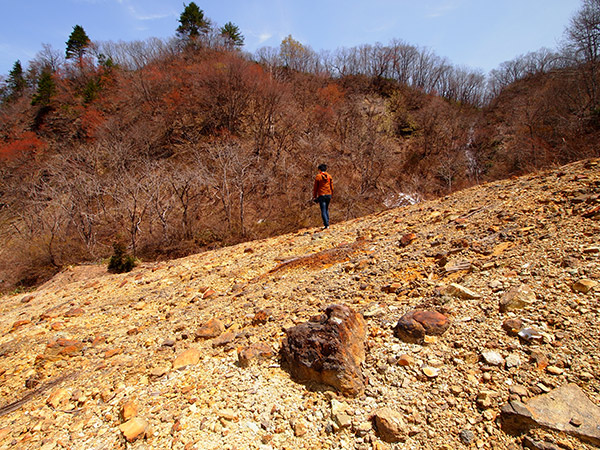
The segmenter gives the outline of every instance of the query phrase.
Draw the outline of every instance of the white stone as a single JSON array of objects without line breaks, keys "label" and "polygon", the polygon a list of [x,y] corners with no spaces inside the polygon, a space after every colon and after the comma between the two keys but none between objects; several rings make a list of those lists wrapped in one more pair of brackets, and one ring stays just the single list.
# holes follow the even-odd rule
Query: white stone
[{"label": "white stone", "polygon": [[482,356],[485,362],[490,365],[495,366],[500,366],[504,365],[505,361],[503,357],[497,352],[493,351],[487,351],[482,353]]}]

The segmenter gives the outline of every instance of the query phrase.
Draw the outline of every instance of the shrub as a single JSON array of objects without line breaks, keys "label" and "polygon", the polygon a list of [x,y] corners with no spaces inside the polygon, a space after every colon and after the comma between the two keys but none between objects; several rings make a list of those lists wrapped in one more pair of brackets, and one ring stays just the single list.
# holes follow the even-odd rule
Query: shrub
[{"label": "shrub", "polygon": [[134,258],[130,255],[126,254],[126,250],[125,245],[121,243],[115,242],[113,245],[114,253],[111,257],[108,266],[108,270],[115,273],[121,273],[130,272],[134,268],[135,264]]}]

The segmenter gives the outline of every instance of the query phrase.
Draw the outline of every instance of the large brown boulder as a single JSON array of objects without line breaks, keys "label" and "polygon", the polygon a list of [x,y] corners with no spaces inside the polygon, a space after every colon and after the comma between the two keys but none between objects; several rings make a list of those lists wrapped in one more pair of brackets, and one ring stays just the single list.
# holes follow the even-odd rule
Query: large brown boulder
[{"label": "large brown boulder", "polygon": [[430,310],[413,310],[402,316],[399,320],[394,329],[394,335],[405,342],[418,343],[422,343],[424,339],[425,335],[436,336],[441,335],[449,328],[450,323],[447,317],[438,312]]},{"label": "large brown boulder", "polygon": [[283,365],[295,379],[301,382],[314,382],[331,386],[347,396],[353,396],[360,395],[364,390],[365,381],[360,367],[365,358],[366,323],[361,315],[345,305],[331,305],[325,310],[324,314],[308,322],[303,323],[286,330],[286,337],[282,343],[281,352]]},{"label": "large brown boulder", "polygon": [[511,401],[503,406],[501,410],[501,423],[504,430],[512,434],[522,434],[533,428],[547,428],[575,436],[583,441],[588,442],[595,446],[600,446],[600,408],[590,400],[580,387],[574,384],[566,384],[547,393],[530,399],[526,404],[516,401]]}]

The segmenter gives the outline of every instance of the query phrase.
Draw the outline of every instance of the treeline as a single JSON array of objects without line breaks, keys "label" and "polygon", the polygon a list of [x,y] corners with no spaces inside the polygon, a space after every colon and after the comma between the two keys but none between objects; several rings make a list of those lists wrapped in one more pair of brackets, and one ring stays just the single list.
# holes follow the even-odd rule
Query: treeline
[{"label": "treeline", "polygon": [[[569,36],[560,52],[538,51],[503,64],[486,79],[481,73],[455,67],[429,51],[397,41],[388,45],[362,46],[319,55],[288,36],[278,49],[262,49],[252,56],[239,50],[244,39],[235,25],[214,26],[192,2],[183,11],[176,37],[168,41],[152,39],[143,42],[93,43],[81,27],[74,27],[64,56],[46,45],[25,70],[17,63],[4,84],[0,121],[0,281],[0,290],[35,284],[65,265],[109,257],[115,242],[125,243],[131,253],[142,258],[174,257],[218,246],[318,225],[319,216],[309,202],[316,165],[327,162],[335,182],[332,222],[348,219],[406,202],[445,194],[461,187],[598,154],[597,61],[584,55],[585,42]],[[579,13],[587,16],[598,2],[589,0]],[[577,15],[568,31],[575,31]]]}]

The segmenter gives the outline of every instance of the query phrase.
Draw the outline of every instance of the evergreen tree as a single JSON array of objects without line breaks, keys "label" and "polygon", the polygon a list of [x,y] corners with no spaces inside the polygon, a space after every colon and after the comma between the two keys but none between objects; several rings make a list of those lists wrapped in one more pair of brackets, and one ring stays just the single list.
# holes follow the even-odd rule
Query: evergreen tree
[{"label": "evergreen tree", "polygon": [[69,59],[74,57],[81,61],[91,42],[84,29],[79,25],[75,25],[73,30],[66,44],[67,45],[66,52],[66,58]]},{"label": "evergreen tree", "polygon": [[228,41],[228,43],[235,47],[240,48],[244,45],[244,37],[241,33],[238,26],[235,25],[231,22],[227,22],[224,26],[220,28],[220,32],[223,37]]},{"label": "evergreen tree", "polygon": [[183,5],[185,6],[184,10],[179,19],[180,25],[177,29],[177,32],[181,37],[194,39],[198,37],[201,33],[204,34],[208,33],[210,26],[210,21],[204,16],[204,12],[193,2],[188,5]]},{"label": "evergreen tree", "polygon": [[24,73],[22,67],[21,62],[17,60],[9,74],[7,82],[8,94],[8,99],[15,99],[21,96],[27,84],[23,74]]},{"label": "evergreen tree", "polygon": [[53,77],[51,72],[48,70],[44,70],[38,82],[36,94],[34,96],[32,100],[32,105],[47,106],[52,98],[56,92],[56,84]]}]

